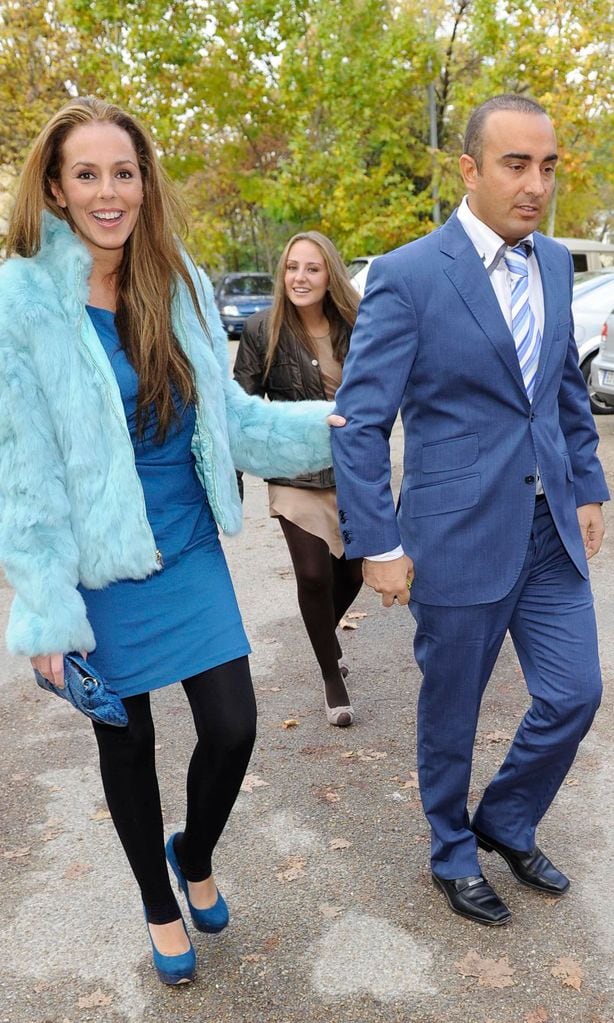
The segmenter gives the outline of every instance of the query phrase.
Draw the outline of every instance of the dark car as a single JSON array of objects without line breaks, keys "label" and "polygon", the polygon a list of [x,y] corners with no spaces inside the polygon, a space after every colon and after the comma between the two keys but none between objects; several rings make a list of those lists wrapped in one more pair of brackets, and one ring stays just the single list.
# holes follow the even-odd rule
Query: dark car
[{"label": "dark car", "polygon": [[273,280],[269,274],[257,272],[234,272],[222,276],[215,287],[215,298],[225,330],[230,338],[238,338],[242,332],[245,320],[253,313],[267,308],[271,305],[273,296]]}]

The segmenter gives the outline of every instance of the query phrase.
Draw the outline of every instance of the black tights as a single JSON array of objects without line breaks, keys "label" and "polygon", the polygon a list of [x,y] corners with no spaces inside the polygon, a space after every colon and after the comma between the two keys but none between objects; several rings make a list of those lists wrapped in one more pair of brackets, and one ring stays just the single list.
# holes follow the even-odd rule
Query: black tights
[{"label": "black tights", "polygon": [[[187,816],[183,836],[176,844],[176,852],[186,877],[192,881],[204,880],[211,875],[211,856],[231,812],[247,767],[255,739],[256,706],[247,657],[242,657],[196,675],[182,682],[192,711],[198,740],[190,762],[187,779]],[[165,857],[163,824],[159,790],[155,767],[155,734],[148,692],[122,700],[130,721],[125,729],[93,724],[99,749],[102,781],[111,816],[139,886],[149,923],[163,924],[179,918],[180,911],[171,887]]]},{"label": "black tights", "polygon": [[298,601],[304,623],[326,685],[330,706],[339,706],[347,702],[347,695],[339,667],[338,660],[341,654],[335,631],[340,620],[355,599],[362,585],[362,559],[347,560],[344,555],[339,559],[331,555],[327,543],[288,520],[280,516],[279,520],[289,549],[296,577]]}]

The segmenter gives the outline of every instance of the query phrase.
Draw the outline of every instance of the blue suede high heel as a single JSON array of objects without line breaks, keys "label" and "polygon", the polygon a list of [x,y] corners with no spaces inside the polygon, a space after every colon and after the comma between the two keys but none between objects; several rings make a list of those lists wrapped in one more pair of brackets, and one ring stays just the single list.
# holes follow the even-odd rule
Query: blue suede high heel
[{"label": "blue suede high heel", "polygon": [[[155,946],[145,914],[147,929],[152,949],[153,963],[160,981],[168,985],[177,985],[193,981],[196,973],[196,954],[191,942],[189,950],[184,953],[171,956],[162,954]],[[182,917],[182,922],[187,935],[184,922]]]},{"label": "blue suede high heel", "polygon": [[181,833],[175,832],[168,840],[166,846],[166,857],[176,877],[180,889],[185,896],[194,926],[201,932],[210,933],[220,933],[229,923],[229,912],[227,904],[222,894],[218,891],[216,903],[211,907],[204,909],[197,909],[191,902],[189,896],[188,882],[179,866],[174,846],[174,838]]}]

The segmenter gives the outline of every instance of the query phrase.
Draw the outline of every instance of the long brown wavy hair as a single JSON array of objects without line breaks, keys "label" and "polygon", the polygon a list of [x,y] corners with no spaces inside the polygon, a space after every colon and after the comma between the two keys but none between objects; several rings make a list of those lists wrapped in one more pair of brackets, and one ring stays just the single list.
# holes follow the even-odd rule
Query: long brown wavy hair
[{"label": "long brown wavy hair", "polygon": [[331,241],[318,231],[305,231],[293,235],[284,248],[276,269],[273,301],[268,319],[268,342],[265,363],[265,377],[269,373],[280,338],[282,327],[286,329],[298,339],[310,353],[316,354],[313,342],[304,326],[296,308],[286,295],[285,286],[285,274],[290,250],[296,242],[306,240],[316,245],[320,251],[329,275],[329,283],[323,304],[323,312],[329,323],[333,354],[338,363],[343,364],[349,346],[349,337],[357,316],[359,295],[351,283],[345,266],[339,253]]},{"label": "long brown wavy hair", "polygon": [[70,101],[51,117],[35,141],[25,161],[7,236],[7,255],[34,256],[41,247],[41,219],[44,208],[73,227],[69,213],[57,203],[52,190],[52,183],[59,183],[65,140],[76,127],[94,122],[115,124],[128,134],[135,150],[143,183],[143,201],[133,232],[126,243],[116,278],[117,292],[116,323],[121,342],[139,378],[137,409],[137,433],[142,436],[153,408],[157,419],[156,439],[162,442],[177,414],[175,400],[183,407],[195,400],[195,387],[192,368],[173,331],[171,309],[178,281],[183,281],[188,289],[203,329],[207,329],[178,238],[185,232],[185,219],[181,202],[160,164],[150,136],[136,119],[116,106],[94,97],[80,97]]}]

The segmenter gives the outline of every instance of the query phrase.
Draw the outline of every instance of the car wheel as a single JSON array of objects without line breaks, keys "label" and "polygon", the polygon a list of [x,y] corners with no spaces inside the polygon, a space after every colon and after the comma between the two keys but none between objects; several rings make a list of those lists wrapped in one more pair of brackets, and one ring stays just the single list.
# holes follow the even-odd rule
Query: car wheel
[{"label": "car wheel", "polygon": [[592,363],[594,355],[587,358],[580,367],[588,388],[591,410],[594,415],[609,415],[614,413],[614,406],[609,405],[602,400],[595,392],[590,382],[590,376]]}]

